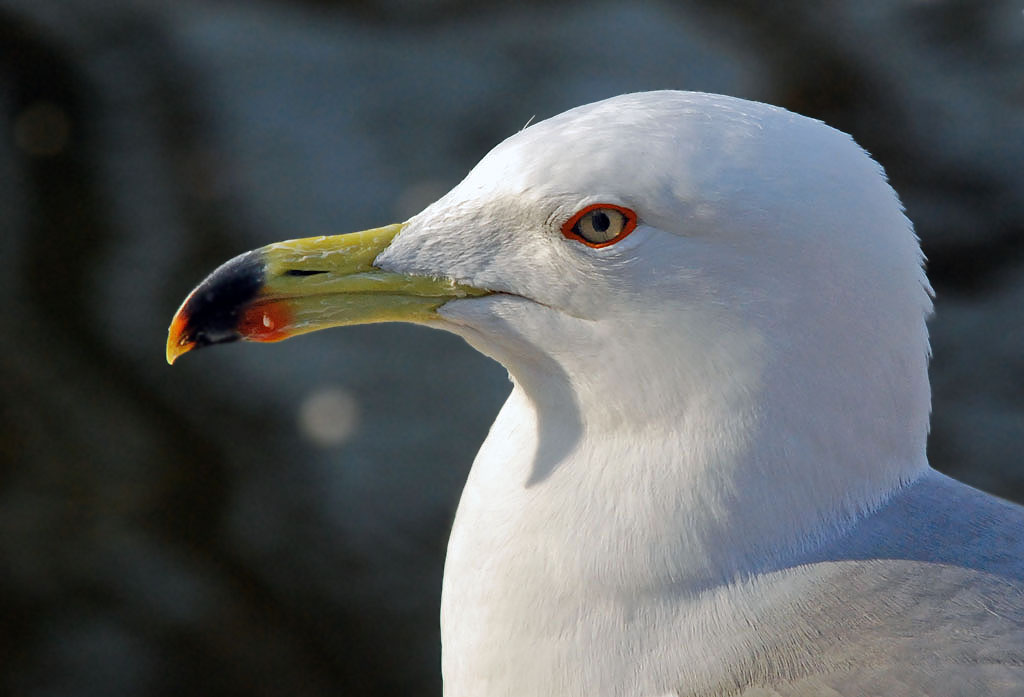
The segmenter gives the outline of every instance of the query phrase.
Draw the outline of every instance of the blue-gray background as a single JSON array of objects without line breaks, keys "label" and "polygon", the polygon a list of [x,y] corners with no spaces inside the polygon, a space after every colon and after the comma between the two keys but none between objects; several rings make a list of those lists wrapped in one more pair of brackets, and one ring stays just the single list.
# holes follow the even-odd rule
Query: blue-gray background
[{"label": "blue-gray background", "polygon": [[850,132],[885,165],[923,239],[938,297],[933,333],[935,403],[930,455],[938,468],[1007,497],[1024,500],[1024,174],[1024,19],[1019,2],[929,1],[535,3],[388,0],[253,3],[119,0],[0,0],[0,308],[0,693],[15,695],[437,695],[440,691],[437,607],[446,534],[469,462],[509,387],[503,370],[450,336],[415,327],[385,325],[330,331],[271,346],[235,345],[188,356],[171,370],[163,361],[166,326],[182,297],[213,266],[239,252],[278,239],[349,231],[402,220],[451,186],[494,144],[526,124],[572,106],[629,91],[670,87],[720,92],[781,104]]}]

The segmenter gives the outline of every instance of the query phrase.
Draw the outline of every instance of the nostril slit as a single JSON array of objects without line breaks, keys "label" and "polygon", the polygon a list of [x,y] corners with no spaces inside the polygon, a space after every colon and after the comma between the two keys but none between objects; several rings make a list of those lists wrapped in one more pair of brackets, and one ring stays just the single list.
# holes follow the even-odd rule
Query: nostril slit
[{"label": "nostril slit", "polygon": [[298,277],[316,275],[318,274],[329,273],[325,270],[310,270],[290,269],[286,271],[285,270],[284,275],[289,276],[296,276]]}]

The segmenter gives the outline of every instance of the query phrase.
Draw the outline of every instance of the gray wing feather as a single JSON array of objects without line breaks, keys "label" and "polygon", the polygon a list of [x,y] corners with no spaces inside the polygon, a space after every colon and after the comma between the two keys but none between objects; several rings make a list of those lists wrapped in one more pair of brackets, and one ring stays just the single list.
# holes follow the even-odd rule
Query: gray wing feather
[{"label": "gray wing feather", "polygon": [[[921,696],[936,697],[1024,696],[1024,509],[932,472],[922,480],[910,486],[836,542],[793,565],[766,574],[778,591],[765,594],[772,599],[758,610],[761,618],[748,659],[711,691],[700,694],[713,695],[811,697]],[[799,578],[799,593],[791,592],[794,578]]]}]

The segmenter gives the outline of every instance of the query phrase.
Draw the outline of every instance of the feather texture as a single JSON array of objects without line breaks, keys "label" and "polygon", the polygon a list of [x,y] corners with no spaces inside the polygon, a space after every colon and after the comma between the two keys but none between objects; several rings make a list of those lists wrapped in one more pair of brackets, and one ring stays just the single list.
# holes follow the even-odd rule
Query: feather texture
[{"label": "feather texture", "polygon": [[[930,401],[926,320],[932,304],[917,239],[880,167],[844,133],[774,107],[713,95],[654,91],[584,106],[526,128],[495,148],[454,190],[413,219],[376,262],[383,269],[449,278],[498,293],[445,304],[441,325],[507,366],[515,386],[472,467],[449,542],[442,603],[443,665],[447,697],[626,697],[740,695],[1024,695],[1024,565],[1022,510],[932,472],[925,457]],[[578,211],[601,202],[634,211],[639,225],[619,243],[596,249],[561,235],[561,226]]]}]

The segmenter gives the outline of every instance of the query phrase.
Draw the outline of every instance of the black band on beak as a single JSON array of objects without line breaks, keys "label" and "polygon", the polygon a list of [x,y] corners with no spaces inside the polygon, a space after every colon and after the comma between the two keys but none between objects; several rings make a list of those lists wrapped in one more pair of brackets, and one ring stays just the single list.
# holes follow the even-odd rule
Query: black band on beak
[{"label": "black band on beak", "polygon": [[235,257],[222,265],[209,275],[193,292],[182,309],[186,322],[183,334],[198,347],[240,340],[241,335],[237,330],[241,314],[257,296],[265,281],[265,263],[259,249]]}]

